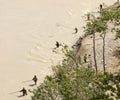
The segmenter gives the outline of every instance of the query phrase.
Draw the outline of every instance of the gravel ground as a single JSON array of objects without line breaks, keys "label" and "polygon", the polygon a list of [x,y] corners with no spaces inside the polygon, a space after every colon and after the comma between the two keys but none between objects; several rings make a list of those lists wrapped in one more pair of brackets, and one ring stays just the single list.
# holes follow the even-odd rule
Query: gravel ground
[{"label": "gravel ground", "polygon": [[[110,31],[106,33],[106,37],[105,41],[106,39],[105,46],[105,58],[106,70],[110,72],[115,72],[119,70],[120,68],[120,59],[116,56],[115,55],[115,51],[119,49],[120,45],[120,41],[119,39],[115,40],[115,32],[112,32]],[[83,59],[85,54],[87,54],[87,62],[90,62],[91,61],[94,66],[93,51],[93,39],[92,35],[90,35],[88,36],[83,39],[81,47],[79,51],[79,56],[80,54],[83,61]],[[103,44],[102,42],[102,38],[101,38],[99,33],[96,33],[96,54],[97,58],[98,70],[101,71],[103,70],[103,49],[102,51],[103,47],[102,49]],[[110,25],[109,28],[113,26],[111,25]]]}]

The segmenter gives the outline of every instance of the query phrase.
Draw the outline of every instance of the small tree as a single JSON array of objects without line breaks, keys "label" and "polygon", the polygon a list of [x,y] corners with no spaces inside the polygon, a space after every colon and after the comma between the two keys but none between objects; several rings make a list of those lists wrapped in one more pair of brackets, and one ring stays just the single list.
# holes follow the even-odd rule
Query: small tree
[{"label": "small tree", "polygon": [[106,33],[103,33],[101,36],[103,40],[103,70],[104,74],[106,71],[105,64],[106,66],[105,61],[105,39]]},{"label": "small tree", "polygon": [[105,39],[107,28],[107,22],[101,19],[98,19],[96,22],[95,28],[96,32],[99,32],[101,37],[102,37],[103,43],[103,71],[105,74],[106,69],[105,71]]},{"label": "small tree", "polygon": [[97,64],[96,55],[96,51],[95,38],[95,33],[93,29],[92,33],[93,31],[92,35],[93,33],[93,53],[95,66],[96,74],[98,71]]}]

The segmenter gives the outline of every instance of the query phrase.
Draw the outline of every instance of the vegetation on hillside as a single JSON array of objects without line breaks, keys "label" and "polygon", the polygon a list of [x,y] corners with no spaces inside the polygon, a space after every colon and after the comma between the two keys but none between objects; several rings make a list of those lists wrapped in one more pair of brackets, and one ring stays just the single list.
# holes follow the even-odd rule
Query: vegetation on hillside
[{"label": "vegetation on hillside", "polygon": [[[93,13],[87,14],[88,19],[87,22],[86,26],[84,28],[85,34],[90,35],[88,34],[93,34],[93,39],[94,49],[93,47],[95,66],[95,71],[91,62],[87,64],[86,68],[86,63],[81,61],[80,59],[76,59],[76,52],[74,52],[75,47],[71,50],[67,45],[62,45],[63,49],[61,51],[66,55],[63,59],[62,63],[59,64],[55,66],[53,66],[53,75],[51,76],[46,76],[46,77],[43,83],[35,89],[33,91],[33,96],[30,98],[33,100],[113,100],[113,98],[118,99],[116,100],[120,99],[120,72],[112,73],[110,73],[106,72],[105,67],[105,53],[103,53],[103,69],[104,74],[99,72],[98,73],[97,66],[96,56],[95,39],[95,33],[100,34],[103,39],[103,51],[105,51],[105,36],[108,31],[108,30],[116,32],[116,36],[115,39],[119,39],[120,37],[120,32],[119,28],[120,24],[120,9],[118,8],[112,8],[106,9],[102,8],[101,10],[94,14]],[[114,28],[109,29],[108,24],[110,23],[114,24]]]},{"label": "vegetation on hillside", "polygon": [[[106,72],[105,63],[105,43],[106,39],[105,41],[106,33],[108,33],[110,31],[114,32],[114,31],[116,32],[116,36],[115,39],[119,39],[120,37],[120,28],[119,30],[120,26],[120,9],[117,7],[113,5],[113,6],[106,8],[104,8],[104,5],[100,10],[100,11],[92,13],[90,13],[86,15],[88,19],[87,22],[86,26],[84,27],[84,31],[87,35],[92,34],[93,34],[93,45],[94,61],[95,65],[96,73],[98,72],[96,56],[95,39],[95,33],[100,34],[101,38],[102,36],[103,42],[103,48],[102,46],[103,50],[103,69],[104,73]],[[109,28],[109,24],[111,24],[114,26],[111,28]]]}]

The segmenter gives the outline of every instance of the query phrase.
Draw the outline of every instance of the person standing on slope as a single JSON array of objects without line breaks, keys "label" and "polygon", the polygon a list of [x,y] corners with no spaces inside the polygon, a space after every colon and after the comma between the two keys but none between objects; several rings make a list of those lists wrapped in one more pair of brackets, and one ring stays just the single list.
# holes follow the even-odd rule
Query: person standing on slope
[{"label": "person standing on slope", "polygon": [[78,28],[75,27],[74,31],[75,29],[75,33],[78,33]]},{"label": "person standing on slope", "polygon": [[60,44],[61,45],[57,40],[56,42],[56,48],[59,48]]},{"label": "person standing on slope", "polygon": [[23,89],[18,92],[22,92],[23,96],[27,95],[27,91],[23,86]]},{"label": "person standing on slope", "polygon": [[32,80],[34,81],[35,85],[37,85],[37,80],[38,80],[35,74]]}]

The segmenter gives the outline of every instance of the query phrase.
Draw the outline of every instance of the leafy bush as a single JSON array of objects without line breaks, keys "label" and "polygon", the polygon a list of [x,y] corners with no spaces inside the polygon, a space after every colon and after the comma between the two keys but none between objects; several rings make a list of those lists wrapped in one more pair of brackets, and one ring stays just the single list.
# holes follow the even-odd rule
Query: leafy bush
[{"label": "leafy bush", "polygon": [[[104,73],[106,74],[100,73],[96,74],[91,65],[91,64],[88,63],[87,67],[84,66],[84,64],[77,66],[73,64],[74,65],[69,66],[69,63],[66,58],[66,60],[63,60],[61,64],[58,65],[53,67],[53,72],[55,73],[51,76],[46,76],[46,77],[43,83],[35,89],[34,88],[33,93],[32,100],[113,100],[113,98],[117,98],[116,99],[120,98],[120,85],[119,87],[120,79],[120,72],[114,74],[108,73]],[[67,48],[67,53],[71,53],[69,51]]]},{"label": "leafy bush", "polygon": [[[94,70],[92,69],[90,65],[89,66],[88,68],[83,68],[81,65],[77,66],[73,64],[71,65],[70,66],[68,60],[71,60],[69,59],[73,54],[71,56],[71,52],[73,52],[70,50],[65,46],[64,50],[63,50],[66,55],[65,59],[63,60],[61,64],[58,65],[53,67],[54,76],[46,76],[46,77],[43,84],[42,84],[36,89],[33,92],[32,100],[61,100],[59,99],[66,100],[87,100],[89,96],[90,98],[91,96],[91,92],[93,92],[93,91],[89,89],[89,85],[92,80],[94,80],[95,76]],[[74,61],[71,61],[75,63],[74,59],[70,59]]]}]

